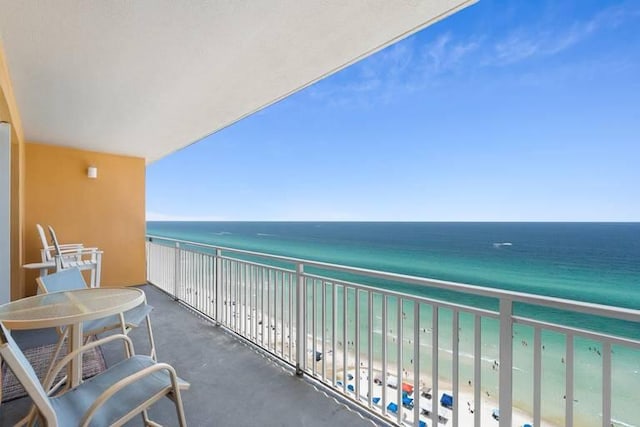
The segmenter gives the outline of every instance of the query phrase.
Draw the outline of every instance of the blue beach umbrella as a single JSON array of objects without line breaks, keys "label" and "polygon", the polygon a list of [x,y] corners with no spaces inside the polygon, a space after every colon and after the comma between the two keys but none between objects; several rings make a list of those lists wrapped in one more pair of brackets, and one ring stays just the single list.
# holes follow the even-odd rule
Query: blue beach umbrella
[{"label": "blue beach umbrella", "polygon": [[387,409],[388,411],[393,413],[397,413],[398,409],[398,407],[396,403],[391,402],[391,403],[388,404]]}]

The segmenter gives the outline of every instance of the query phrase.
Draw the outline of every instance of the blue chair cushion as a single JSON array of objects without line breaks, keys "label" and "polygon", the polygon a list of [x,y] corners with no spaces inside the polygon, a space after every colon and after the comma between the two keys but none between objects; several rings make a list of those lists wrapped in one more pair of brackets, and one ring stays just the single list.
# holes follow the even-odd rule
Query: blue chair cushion
[{"label": "blue chair cushion", "polygon": [[[106,389],[120,380],[155,364],[154,360],[150,356],[137,355],[124,360],[62,395],[51,398],[51,403],[57,415],[59,426],[71,426],[78,425],[86,412],[94,402]],[[161,369],[127,386],[119,391],[102,405],[90,422],[91,427],[109,426],[135,408],[152,398],[165,392],[171,385],[169,373]]]},{"label": "blue chair cushion", "polygon": [[[117,328],[120,326],[120,320],[119,315],[110,316],[85,322],[83,323],[83,335],[93,335],[106,330]],[[145,317],[150,314],[153,309],[153,306],[146,304],[142,304],[124,313],[125,322],[127,326],[134,327],[138,327]]]}]

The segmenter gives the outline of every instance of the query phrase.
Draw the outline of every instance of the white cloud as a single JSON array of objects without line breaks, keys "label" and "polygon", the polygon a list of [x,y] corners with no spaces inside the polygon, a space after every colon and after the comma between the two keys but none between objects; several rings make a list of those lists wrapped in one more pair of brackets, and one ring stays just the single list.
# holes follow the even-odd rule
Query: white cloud
[{"label": "white cloud", "polygon": [[427,44],[422,48],[421,61],[417,64],[422,71],[422,79],[432,79],[441,75],[447,74],[458,71],[466,60],[481,46],[482,39],[474,37],[468,40],[454,40],[449,33],[438,36],[433,42]]},{"label": "white cloud", "polygon": [[506,65],[518,62],[536,56],[549,56],[557,54],[578,44],[600,30],[618,27],[626,20],[638,16],[637,11],[630,11],[622,5],[605,9],[588,20],[575,22],[569,27],[559,26],[555,29],[539,29],[529,30],[519,29],[514,31],[505,38],[494,43],[492,55],[484,61],[484,65]]},{"label": "white cloud", "polygon": [[556,55],[579,44],[600,31],[613,28],[640,16],[640,9],[627,4],[607,8],[587,19],[568,25],[551,20],[541,24],[531,23],[525,28],[518,28],[499,38],[494,38],[491,34],[473,35],[463,38],[449,32],[442,33],[426,41],[424,34],[403,40],[352,66],[332,78],[322,81],[308,89],[307,95],[324,101],[332,107],[366,109],[376,104],[387,103],[398,97],[440,85],[452,78],[479,66],[498,67],[508,66],[531,58]]},{"label": "white cloud", "polygon": [[374,103],[390,101],[393,97],[423,89],[443,75],[456,72],[462,69],[463,63],[480,45],[479,40],[455,40],[447,33],[439,36],[432,42],[420,45],[417,39],[404,40],[359,63],[344,71],[344,80],[334,79],[321,82],[309,89],[309,95],[315,98],[326,100],[331,106],[352,107],[365,107]]}]

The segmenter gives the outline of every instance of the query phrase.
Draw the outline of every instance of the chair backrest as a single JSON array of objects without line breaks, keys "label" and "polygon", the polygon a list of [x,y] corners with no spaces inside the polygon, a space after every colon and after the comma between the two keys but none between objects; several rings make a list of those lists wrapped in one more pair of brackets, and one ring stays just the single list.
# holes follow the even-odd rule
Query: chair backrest
[{"label": "chair backrest", "polygon": [[39,277],[36,280],[40,291],[45,293],[88,288],[82,274],[78,268],[68,268],[70,269],[61,270],[53,274]]},{"label": "chair backrest", "polygon": [[53,245],[55,249],[56,254],[59,258],[61,265],[62,268],[66,268],[67,266],[65,259],[62,255],[62,254],[56,234],[52,226],[48,226],[48,227]]},{"label": "chair backrest", "polygon": [[4,325],[0,321],[0,356],[18,380],[23,386],[44,418],[49,426],[57,426],[57,419],[48,397],[33,368],[13,339]]},{"label": "chair backrest", "polygon": [[36,224],[36,226],[42,245],[42,262],[51,261],[51,258],[52,260],[51,254],[48,250],[49,246],[44,229],[40,224]]}]

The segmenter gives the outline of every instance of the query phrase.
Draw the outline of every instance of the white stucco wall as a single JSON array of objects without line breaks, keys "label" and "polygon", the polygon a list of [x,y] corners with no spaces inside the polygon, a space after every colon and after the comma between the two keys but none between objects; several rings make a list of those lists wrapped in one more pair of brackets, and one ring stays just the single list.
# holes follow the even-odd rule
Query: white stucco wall
[{"label": "white stucco wall", "polygon": [[11,192],[10,184],[11,166],[10,125],[7,123],[0,123],[0,304],[10,301],[10,214]]}]

